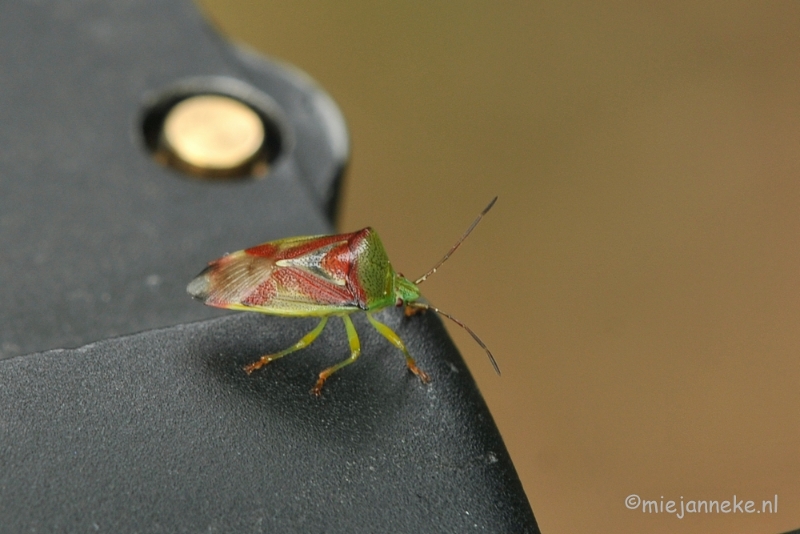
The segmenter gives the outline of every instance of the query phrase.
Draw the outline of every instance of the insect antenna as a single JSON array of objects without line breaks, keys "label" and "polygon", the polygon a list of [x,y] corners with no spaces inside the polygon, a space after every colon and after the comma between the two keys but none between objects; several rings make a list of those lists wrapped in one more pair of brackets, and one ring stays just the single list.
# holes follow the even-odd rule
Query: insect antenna
[{"label": "insect antenna", "polygon": [[449,319],[467,331],[472,337],[486,353],[497,375],[500,376],[501,374],[499,367],[494,357],[491,352],[482,340],[478,336],[476,333],[460,320],[445,312],[435,307],[423,303],[415,302],[407,305],[410,307],[422,309],[431,310]]},{"label": "insect antenna", "polygon": [[[492,207],[495,203],[498,197],[496,196],[491,201],[477,217],[466,231],[461,237],[437,264],[425,274],[414,282],[417,285],[423,282],[431,275],[437,272],[438,268],[444,263],[461,244],[473,230],[483,217]],[[478,338],[473,333],[473,337]],[[483,346],[483,343],[478,342]]]}]

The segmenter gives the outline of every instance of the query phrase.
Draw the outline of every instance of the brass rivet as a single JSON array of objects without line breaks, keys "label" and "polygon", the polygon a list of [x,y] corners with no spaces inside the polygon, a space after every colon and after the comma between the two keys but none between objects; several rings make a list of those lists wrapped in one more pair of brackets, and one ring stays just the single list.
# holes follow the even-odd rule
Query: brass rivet
[{"label": "brass rivet", "polygon": [[221,171],[239,168],[253,158],[262,146],[265,138],[264,126],[258,114],[251,108],[235,99],[219,95],[199,95],[182,100],[169,111],[163,125],[163,140],[168,150],[185,163],[198,169],[205,169],[211,171]]}]

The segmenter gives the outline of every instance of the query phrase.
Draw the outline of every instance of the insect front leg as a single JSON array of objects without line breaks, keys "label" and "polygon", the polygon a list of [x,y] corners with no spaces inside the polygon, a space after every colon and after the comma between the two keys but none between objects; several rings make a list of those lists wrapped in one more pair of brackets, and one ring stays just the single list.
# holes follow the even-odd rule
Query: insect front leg
[{"label": "insect front leg", "polygon": [[416,363],[408,351],[405,345],[398,335],[386,325],[376,320],[371,313],[367,312],[367,317],[377,331],[381,334],[394,345],[402,351],[405,357],[407,366],[410,371],[420,378],[423,383],[427,383],[430,382],[430,377],[416,365]]},{"label": "insect front leg", "polygon": [[406,305],[404,309],[404,313],[405,317],[410,317],[427,312],[427,308],[419,306]]},{"label": "insect front leg", "polygon": [[351,352],[350,357],[335,365],[322,371],[319,375],[319,379],[314,387],[311,391],[314,395],[319,396],[324,383],[333,373],[346,366],[352,363],[359,357],[361,352],[360,345],[360,341],[352,321],[348,315],[343,315],[342,319],[344,323]]},{"label": "insect front leg", "polygon": [[323,317],[316,327],[302,338],[298,342],[286,349],[277,353],[263,356],[258,360],[244,367],[245,372],[249,374],[275,360],[293,352],[304,348],[311,344],[320,334],[324,330],[328,317]]}]

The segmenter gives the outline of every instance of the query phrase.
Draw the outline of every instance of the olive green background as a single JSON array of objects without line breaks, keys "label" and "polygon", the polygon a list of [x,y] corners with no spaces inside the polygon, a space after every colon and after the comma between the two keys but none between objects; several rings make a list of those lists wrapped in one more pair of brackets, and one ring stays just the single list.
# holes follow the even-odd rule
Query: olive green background
[{"label": "olive green background", "polygon": [[[339,229],[350,231],[370,224],[378,230],[397,269],[413,277],[433,265],[495,194],[501,199],[469,240],[423,288],[429,300],[468,323],[494,351],[504,374],[498,379],[482,352],[464,332],[451,328],[500,427],[541,527],[548,534],[579,532],[775,532],[800,527],[800,110],[800,2],[558,3],[465,1],[366,2],[202,0],[204,11],[230,37],[310,73],[339,103],[352,131],[353,157],[345,186]],[[778,494],[778,513],[648,514],[624,506],[629,494],[657,500],[754,500],[756,509]]]}]

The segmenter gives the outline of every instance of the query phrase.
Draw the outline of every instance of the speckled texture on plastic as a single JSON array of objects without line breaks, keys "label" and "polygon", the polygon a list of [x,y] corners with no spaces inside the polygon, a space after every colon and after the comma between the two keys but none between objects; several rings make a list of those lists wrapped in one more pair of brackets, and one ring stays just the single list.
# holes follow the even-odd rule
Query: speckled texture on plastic
[{"label": "speckled texture on plastic", "polygon": [[27,355],[0,364],[0,404],[4,407],[0,478],[0,516],[7,531],[196,532],[537,532],[536,524],[516,474],[480,394],[437,317],[431,314],[406,319],[398,309],[380,315],[401,334],[433,381],[426,386],[407,371],[401,354],[370,328],[363,315],[355,318],[365,349],[359,361],[331,377],[319,399],[309,393],[320,369],[349,355],[341,321],[332,322],[316,343],[249,376],[241,368],[264,352],[283,348],[313,326],[314,320],[272,318],[253,314],[240,314],[99,342],[79,349]]}]

